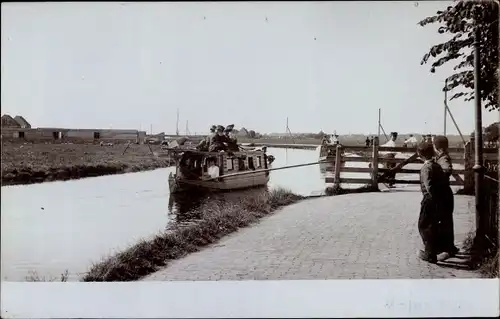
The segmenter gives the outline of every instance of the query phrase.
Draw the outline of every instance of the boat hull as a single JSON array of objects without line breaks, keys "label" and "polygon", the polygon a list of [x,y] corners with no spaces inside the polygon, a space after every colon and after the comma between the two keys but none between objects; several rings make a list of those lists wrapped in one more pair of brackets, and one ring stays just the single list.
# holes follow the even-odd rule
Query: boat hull
[{"label": "boat hull", "polygon": [[255,172],[257,173],[239,176],[230,176],[226,177],[222,176],[217,181],[213,180],[209,181],[197,180],[184,180],[176,179],[175,175],[171,174],[169,177],[169,188],[171,194],[187,192],[197,189],[202,190],[208,190],[213,192],[222,191],[238,190],[268,185],[269,179],[269,172]]}]

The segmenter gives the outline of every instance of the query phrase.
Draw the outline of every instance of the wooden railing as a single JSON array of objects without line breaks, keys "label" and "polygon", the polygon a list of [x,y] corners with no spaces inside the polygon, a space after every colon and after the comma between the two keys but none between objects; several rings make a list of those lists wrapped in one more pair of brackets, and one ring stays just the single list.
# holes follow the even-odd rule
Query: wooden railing
[{"label": "wooden railing", "polygon": [[[416,155],[417,148],[395,147],[384,147],[378,145],[378,141],[376,138],[372,147],[358,146],[351,146],[333,145],[328,147],[335,148],[335,158],[328,159],[326,164],[329,165],[326,170],[334,174],[327,174],[325,178],[326,183],[333,183],[335,187],[340,187],[341,183],[370,185],[373,189],[378,189],[379,183],[385,183],[390,182],[387,178],[390,173],[403,174],[413,174],[418,176],[420,172],[420,168],[404,168],[405,165],[412,164],[422,164],[423,162]],[[465,189],[473,189],[474,181],[474,174],[472,168],[474,164],[473,149],[473,143],[467,143],[464,148],[450,148],[449,153],[454,165],[452,177],[450,185],[461,186]],[[486,148],[483,150],[485,163],[492,167],[498,167],[498,149],[494,148],[490,149]],[[397,178],[390,181],[392,184],[420,184],[419,179],[410,180]],[[343,172],[348,173],[368,173],[370,177],[358,178],[351,177],[347,178],[340,177]],[[392,152],[409,154],[408,158],[388,158],[383,154]],[[354,162],[369,163],[368,167],[349,167],[344,164]],[[457,168],[461,164],[465,168]],[[380,163],[384,167],[379,167]],[[392,167],[387,167],[390,163]]]}]

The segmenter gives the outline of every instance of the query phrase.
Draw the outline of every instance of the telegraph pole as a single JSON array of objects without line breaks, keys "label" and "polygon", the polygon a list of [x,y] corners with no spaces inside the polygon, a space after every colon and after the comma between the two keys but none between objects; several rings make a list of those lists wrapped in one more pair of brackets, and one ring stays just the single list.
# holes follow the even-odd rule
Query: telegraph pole
[{"label": "telegraph pole", "polygon": [[179,110],[177,107],[177,115],[176,130],[176,135],[179,136]]},{"label": "telegraph pole", "polygon": [[443,135],[446,136],[447,130],[447,94],[447,85],[448,81],[446,78],[445,83],[444,100],[444,122]]},{"label": "telegraph pole", "polygon": [[477,21],[474,32],[474,83],[475,105],[475,162],[473,167],[475,178],[475,203],[476,225],[476,236],[475,240],[477,249],[483,250],[484,248],[486,231],[485,230],[485,224],[484,197],[482,184],[484,179],[483,154],[482,118],[481,92],[480,87],[480,44],[481,30]]},{"label": "telegraph pole", "polygon": [[381,122],[381,110],[379,107],[378,112],[378,124],[377,133],[377,137],[380,138],[380,134]]}]

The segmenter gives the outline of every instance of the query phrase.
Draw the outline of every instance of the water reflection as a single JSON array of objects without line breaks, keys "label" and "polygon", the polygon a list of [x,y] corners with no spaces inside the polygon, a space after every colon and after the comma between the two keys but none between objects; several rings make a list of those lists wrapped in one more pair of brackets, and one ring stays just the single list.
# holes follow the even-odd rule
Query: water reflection
[{"label": "water reflection", "polygon": [[230,191],[222,193],[205,192],[199,191],[196,193],[191,193],[187,194],[183,193],[170,194],[169,197],[168,210],[169,224],[172,225],[189,222],[199,219],[201,216],[202,211],[199,210],[205,203],[215,201],[222,203],[228,203],[226,202],[236,203],[240,202],[244,198],[260,196],[265,194],[268,190],[268,186],[263,186],[255,188],[237,191]]},{"label": "water reflection", "polygon": [[188,220],[196,217],[189,213],[196,211],[203,203],[205,201],[211,197],[206,193],[200,193],[194,194],[188,194],[190,195],[184,193],[172,194],[169,195],[168,209],[168,214],[170,223],[175,222],[180,222]]}]

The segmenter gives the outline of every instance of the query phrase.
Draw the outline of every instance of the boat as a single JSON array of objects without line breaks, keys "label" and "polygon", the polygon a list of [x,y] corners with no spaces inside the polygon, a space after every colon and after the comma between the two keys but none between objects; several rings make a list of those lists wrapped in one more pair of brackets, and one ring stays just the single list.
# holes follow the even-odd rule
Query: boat
[{"label": "boat", "polygon": [[[337,149],[337,145],[325,144],[324,145],[318,146],[316,150],[318,154],[319,160],[319,162],[323,163],[328,162],[335,162]],[[341,149],[341,154],[343,157],[345,153],[343,149]]]},{"label": "boat", "polygon": [[[189,192],[195,190],[224,191],[237,190],[268,185],[270,171],[267,170],[270,164],[266,152],[260,148],[250,149],[241,149],[237,152],[211,152],[192,150],[169,149],[176,161],[176,173],[170,173],[168,178],[170,194]],[[219,169],[219,177],[216,179],[211,179],[208,173],[207,159],[215,159],[215,164]]]},{"label": "boat", "polygon": [[[334,163],[336,158],[337,146],[341,145],[336,135],[332,135],[329,137],[325,136],[322,141],[321,145],[317,147],[316,152],[318,153],[319,163]],[[345,150],[341,149],[341,155],[344,156],[344,151]],[[341,166],[345,165],[345,161],[341,161]]]}]

